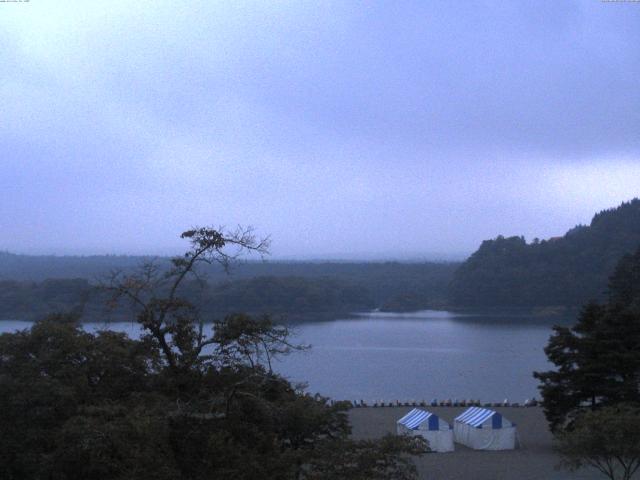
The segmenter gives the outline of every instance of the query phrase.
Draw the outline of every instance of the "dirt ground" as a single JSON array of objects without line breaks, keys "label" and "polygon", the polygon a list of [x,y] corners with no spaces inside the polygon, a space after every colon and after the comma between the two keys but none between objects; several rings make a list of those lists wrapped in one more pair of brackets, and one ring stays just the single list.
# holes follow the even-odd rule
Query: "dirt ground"
[{"label": "dirt ground", "polygon": [[[565,479],[588,480],[605,479],[602,474],[592,469],[578,472],[571,472],[556,469],[559,459],[552,451],[552,437],[541,409],[537,407],[505,407],[495,409],[517,425],[520,448],[512,451],[476,451],[456,443],[454,453],[429,453],[415,459],[421,479],[440,480],[468,479],[473,480],[522,480],[545,479],[556,480]],[[354,438],[376,438],[396,431],[396,421],[414,407],[389,407],[369,408],[355,408],[350,411],[350,417]],[[428,407],[424,409],[431,411],[451,424],[456,416],[466,409],[463,407]]]}]

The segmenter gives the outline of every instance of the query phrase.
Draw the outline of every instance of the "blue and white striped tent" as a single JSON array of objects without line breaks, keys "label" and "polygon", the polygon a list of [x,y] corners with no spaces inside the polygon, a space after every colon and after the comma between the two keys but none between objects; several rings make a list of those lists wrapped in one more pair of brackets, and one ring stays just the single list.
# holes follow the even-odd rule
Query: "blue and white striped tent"
[{"label": "blue and white striped tent", "polygon": [[474,449],[491,450],[498,450],[515,449],[517,442],[517,432],[514,424],[505,418],[498,412],[489,409],[478,407],[471,407],[466,410],[454,420],[454,433],[455,441]]},{"label": "blue and white striped tent", "polygon": [[446,452],[453,451],[454,447],[453,442],[453,432],[449,424],[431,412],[415,408],[409,412],[397,421],[397,433],[407,435],[418,435],[424,437],[427,441],[431,450],[437,452]]},{"label": "blue and white striped tent", "polygon": [[502,422],[503,418],[501,414],[492,410],[479,407],[471,407],[454,419],[455,421],[462,422],[477,428],[481,428],[484,423],[491,419],[491,428],[502,428]]}]

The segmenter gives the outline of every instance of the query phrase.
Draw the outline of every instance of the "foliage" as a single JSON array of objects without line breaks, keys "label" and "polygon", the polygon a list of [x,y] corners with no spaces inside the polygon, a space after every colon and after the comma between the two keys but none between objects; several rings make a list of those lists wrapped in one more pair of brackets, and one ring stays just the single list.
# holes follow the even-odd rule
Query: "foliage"
[{"label": "foliage", "polygon": [[[305,262],[280,261],[272,262],[250,260],[234,263],[231,281],[224,271],[205,264],[200,265],[200,275],[207,280],[207,289],[203,292],[207,305],[199,305],[201,311],[211,314],[229,313],[238,311],[260,313],[265,311],[285,315],[296,320],[312,318],[317,314],[328,316],[377,307],[405,311],[445,305],[447,298],[447,289],[458,263],[432,262]],[[102,320],[106,315],[102,308],[103,298],[93,291],[86,297],[86,291],[95,279],[104,277],[114,270],[127,273],[134,271],[139,264],[153,262],[160,271],[168,271],[172,266],[171,259],[128,256],[29,256],[0,252],[0,309],[5,319],[37,319],[52,311],[82,311],[85,319]],[[70,281],[79,282],[73,290],[75,296],[66,296],[64,282]],[[43,294],[42,285],[46,281],[55,294],[52,298]],[[128,312],[118,312],[112,319],[123,318]],[[197,303],[200,297],[189,297],[190,301]],[[344,296],[337,295],[336,291],[345,291]]]},{"label": "foliage", "polygon": [[30,330],[0,336],[0,478],[9,480],[36,479],[75,480],[88,478],[102,480],[306,479],[327,478],[414,478],[416,472],[407,455],[419,453],[421,446],[408,439],[373,441],[352,441],[346,413],[349,405],[306,393],[271,370],[271,359],[302,348],[290,342],[287,327],[273,325],[268,317],[255,318],[238,313],[215,322],[211,332],[205,327],[200,312],[182,296],[199,277],[198,265],[218,262],[225,267],[238,254],[248,250],[263,253],[267,247],[245,230],[229,233],[211,229],[195,229],[184,234],[192,246],[185,256],[173,259],[171,270],[158,269],[150,262],[131,274],[114,273],[105,287],[115,302],[127,299],[136,311],[136,320],[145,331],[139,341],[111,331],[93,333],[82,330],[77,317],[55,315],[35,324]]},{"label": "foliage", "polygon": [[316,455],[310,463],[302,478],[309,480],[336,480],[340,479],[359,480],[382,480],[386,479],[403,480],[409,480],[415,478],[416,468],[408,455],[419,455],[428,450],[425,440],[420,437],[407,437],[388,435],[379,440],[373,440],[326,442],[318,448]]},{"label": "foliage", "polygon": [[536,240],[528,244],[523,237],[500,237],[483,242],[480,247],[456,272],[451,283],[450,298],[453,305],[482,307],[501,306],[523,307],[556,305],[575,306],[582,305],[591,300],[602,300],[607,284],[607,279],[622,256],[635,250],[640,244],[640,199],[635,199],[616,208],[597,213],[589,226],[579,226],[567,232],[564,236],[541,241]]},{"label": "foliage", "polygon": [[[278,277],[257,277],[209,284],[203,280],[185,282],[182,295],[196,306],[204,316],[225,315],[238,312],[244,312],[256,315],[265,312],[295,321],[323,317],[334,317],[372,309],[375,305],[367,289],[348,282],[329,278]],[[114,310],[105,309],[106,296],[98,288],[81,279],[71,280],[59,279],[36,283],[24,283],[12,281],[0,282],[0,310],[5,318],[35,320],[44,316],[51,311],[63,311],[81,313],[84,320],[126,320],[130,314],[130,308],[121,308]]]},{"label": "foliage", "polygon": [[220,284],[208,291],[203,298],[203,309],[229,313],[241,311],[252,313],[268,312],[298,319],[315,314],[348,314],[352,312],[372,309],[375,305],[368,291],[364,288],[350,283],[329,278],[307,279],[300,277],[258,277],[250,279],[241,280]]},{"label": "foliage", "polygon": [[557,448],[562,457],[563,465],[573,470],[589,465],[597,469],[612,480],[630,480],[635,472],[640,468],[640,410],[639,406],[617,405],[593,411],[586,412],[576,419],[573,428],[558,435]]},{"label": "foliage", "polygon": [[[444,304],[445,291],[454,267],[447,264],[353,264],[348,269],[345,265],[287,264],[274,264],[269,268],[262,264],[240,264],[233,268],[234,279],[219,280],[217,275],[211,275],[209,268],[203,268],[199,280],[192,279],[183,283],[183,296],[199,308],[204,317],[242,312],[257,314],[268,312],[288,320],[296,321],[332,318],[378,307],[396,311],[415,310]],[[35,320],[52,311],[80,312],[85,320],[104,321],[128,320],[130,313],[128,308],[107,311],[104,307],[106,299],[103,293],[85,279],[58,279],[36,282],[0,281],[0,311],[5,319]],[[166,262],[156,261],[152,263],[159,274],[167,271]],[[276,275],[245,277],[260,272],[264,267],[265,272],[273,271]],[[130,273],[132,268],[119,272]],[[284,275],[289,271],[297,275]]]},{"label": "foliage", "polygon": [[10,280],[0,281],[0,310],[4,319],[16,319],[33,320],[43,317],[49,313],[62,311],[78,313],[82,313],[84,305],[91,301],[92,287],[86,279],[50,279],[42,282],[21,282]]},{"label": "foliage", "polygon": [[[3,393],[0,397],[0,427],[3,433],[0,438],[0,477],[9,479],[28,478],[44,478],[47,471],[76,469],[69,457],[76,447],[80,449],[74,457],[83,472],[95,468],[86,478],[118,478],[101,475],[98,470],[111,471],[112,455],[120,455],[122,463],[128,461],[114,450],[108,452],[103,449],[112,448],[109,436],[122,434],[124,440],[131,438],[123,430],[129,420],[129,428],[134,428],[142,405],[137,402],[141,394],[150,391],[153,374],[158,364],[158,357],[146,342],[133,342],[121,334],[106,331],[95,335],[80,330],[73,318],[54,316],[37,324],[30,330],[0,336],[0,387]],[[100,426],[109,428],[110,432],[100,432]],[[116,418],[118,422],[105,422],[105,420]],[[79,430],[83,424],[82,433],[78,438]],[[122,443],[118,449],[127,449]],[[60,478],[83,478],[64,476]]]},{"label": "foliage", "polygon": [[589,304],[583,310],[573,328],[555,327],[555,333],[550,339],[545,351],[549,359],[558,369],[550,371],[533,373],[541,382],[540,389],[546,416],[553,430],[558,431],[571,426],[573,420],[585,410],[625,402],[640,405],[640,286],[640,249],[633,255],[627,255],[620,262],[610,281],[609,301],[605,304]]},{"label": "foliage", "polygon": [[429,292],[412,292],[410,293],[404,292],[392,296],[385,301],[385,303],[380,306],[380,311],[385,312],[413,312],[429,308],[436,309],[445,307],[444,298],[437,299],[437,297],[429,296]]}]

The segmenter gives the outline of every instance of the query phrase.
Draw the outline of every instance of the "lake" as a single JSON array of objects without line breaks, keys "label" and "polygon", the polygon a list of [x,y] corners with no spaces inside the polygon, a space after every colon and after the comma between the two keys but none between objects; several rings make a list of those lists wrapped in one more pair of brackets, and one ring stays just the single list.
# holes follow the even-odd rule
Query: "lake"
[{"label": "lake", "polygon": [[[274,368],[294,382],[306,381],[309,391],[339,399],[374,401],[471,398],[494,402],[505,400],[523,402],[526,398],[539,397],[536,380],[532,376],[533,370],[544,370],[550,367],[543,350],[551,333],[552,324],[566,322],[543,320],[515,314],[460,314],[438,311],[423,311],[409,314],[375,312],[359,314],[358,318],[296,325],[294,341],[313,346],[308,352],[295,353],[275,363]],[[109,323],[109,328],[137,336],[140,330],[136,323]],[[29,322],[1,321],[0,333],[30,327]],[[86,328],[90,330],[105,328],[105,323],[87,323]]]}]

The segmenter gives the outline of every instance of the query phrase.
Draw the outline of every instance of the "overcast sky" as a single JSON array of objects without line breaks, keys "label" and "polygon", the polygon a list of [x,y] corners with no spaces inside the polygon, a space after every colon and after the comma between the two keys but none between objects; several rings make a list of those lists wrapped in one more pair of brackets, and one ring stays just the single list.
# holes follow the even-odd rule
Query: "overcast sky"
[{"label": "overcast sky", "polygon": [[275,258],[413,258],[471,253],[482,240],[502,234],[544,238],[559,235],[578,223],[588,223],[594,212],[640,195],[640,2],[557,1],[507,1],[269,2],[32,0],[27,3],[0,3],[0,249],[23,253],[178,253],[184,249],[178,234],[193,225],[254,225],[258,232],[272,235]]}]

